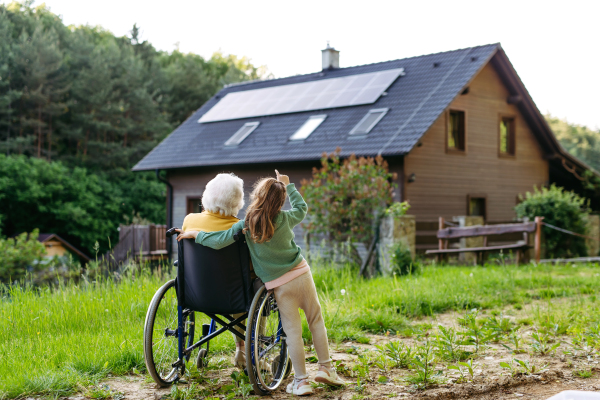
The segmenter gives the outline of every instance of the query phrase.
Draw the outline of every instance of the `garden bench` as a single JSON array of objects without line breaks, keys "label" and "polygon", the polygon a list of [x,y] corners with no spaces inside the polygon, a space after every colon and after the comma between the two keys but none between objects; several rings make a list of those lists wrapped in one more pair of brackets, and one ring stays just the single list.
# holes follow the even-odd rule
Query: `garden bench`
[{"label": "garden bench", "polygon": [[[539,262],[540,252],[542,217],[536,217],[534,222],[515,223],[492,225],[483,225],[464,227],[452,227],[444,228],[445,224],[444,218],[440,217],[439,222],[439,229],[437,233],[439,248],[435,250],[427,250],[425,254],[437,254],[439,262],[445,255],[469,252],[477,253],[477,261],[483,263],[483,255],[487,252],[506,250],[514,250],[516,253],[516,262],[517,266],[525,256],[525,252],[532,247],[529,244],[528,235],[535,232],[535,241],[534,245],[536,262]],[[514,243],[501,245],[487,246],[487,240],[488,236],[501,235],[511,233],[523,233],[523,240]],[[483,236],[483,246],[479,247],[459,248],[448,248],[448,241],[451,239],[457,239]]]}]

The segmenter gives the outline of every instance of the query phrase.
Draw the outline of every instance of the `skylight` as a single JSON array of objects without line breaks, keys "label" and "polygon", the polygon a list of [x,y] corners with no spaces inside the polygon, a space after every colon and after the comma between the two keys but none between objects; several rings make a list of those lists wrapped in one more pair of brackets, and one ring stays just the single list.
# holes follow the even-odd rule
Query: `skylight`
[{"label": "skylight", "polygon": [[366,104],[371,104],[377,101],[384,91],[400,76],[405,75],[403,67],[382,71],[325,79],[320,79],[301,83],[275,86],[258,89],[243,90],[226,94],[222,99],[200,118],[198,122],[202,123],[254,117],[324,109]]},{"label": "skylight", "polygon": [[349,135],[364,135],[368,134],[385,115],[388,111],[388,108],[383,108],[379,109],[371,109],[352,130]]},{"label": "skylight", "polygon": [[315,115],[311,117],[288,139],[292,141],[299,140],[303,140],[307,138],[312,132],[318,128],[322,122],[326,119],[327,115],[323,114],[324,115]]},{"label": "skylight", "polygon": [[225,142],[225,146],[234,146],[238,145],[249,135],[257,128],[260,122],[250,122],[244,124],[232,137]]}]

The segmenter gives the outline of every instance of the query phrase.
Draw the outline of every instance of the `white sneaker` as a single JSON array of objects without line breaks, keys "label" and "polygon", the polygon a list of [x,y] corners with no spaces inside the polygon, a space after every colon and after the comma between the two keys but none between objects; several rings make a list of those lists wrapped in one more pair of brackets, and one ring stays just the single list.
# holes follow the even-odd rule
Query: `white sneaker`
[{"label": "white sneaker", "polygon": [[333,386],[341,386],[347,383],[344,381],[337,375],[336,371],[331,368],[327,368],[321,365],[318,371],[314,380],[319,383],[322,383]]},{"label": "white sneaker", "polygon": [[287,385],[286,392],[292,394],[300,396],[308,395],[313,393],[313,389],[307,379],[296,380],[294,377],[293,382]]}]

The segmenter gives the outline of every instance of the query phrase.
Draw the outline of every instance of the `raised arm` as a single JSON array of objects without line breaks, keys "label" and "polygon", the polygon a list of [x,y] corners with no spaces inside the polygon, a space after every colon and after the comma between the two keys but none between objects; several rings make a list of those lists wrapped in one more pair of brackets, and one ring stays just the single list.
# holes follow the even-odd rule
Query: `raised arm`
[{"label": "raised arm", "polygon": [[199,232],[195,240],[195,242],[214,249],[221,249],[230,245],[235,242],[234,237],[235,233],[244,228],[244,220],[241,220],[236,223],[229,229],[224,231],[208,232]]},{"label": "raised arm", "polygon": [[300,194],[295,187],[294,183],[291,183],[286,186],[286,190],[289,197],[292,210],[284,211],[287,215],[291,225],[295,226],[302,222],[306,215],[308,210],[308,206]]}]

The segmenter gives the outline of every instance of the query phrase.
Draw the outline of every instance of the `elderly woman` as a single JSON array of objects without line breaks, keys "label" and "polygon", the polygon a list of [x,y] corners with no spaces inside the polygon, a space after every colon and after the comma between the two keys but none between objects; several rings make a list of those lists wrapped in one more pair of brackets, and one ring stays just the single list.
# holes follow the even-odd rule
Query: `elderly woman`
[{"label": "elderly woman", "polygon": [[[208,232],[228,230],[232,226],[240,220],[236,216],[244,204],[243,180],[231,173],[230,174],[222,173],[207,183],[202,199],[203,212],[199,213],[193,213],[186,216],[183,222],[182,231],[201,231]],[[234,364],[238,367],[243,369],[246,365],[245,360],[245,342],[234,334],[236,349]],[[238,314],[233,317],[237,318],[244,314]],[[240,333],[244,333],[241,329],[236,328]]]}]

